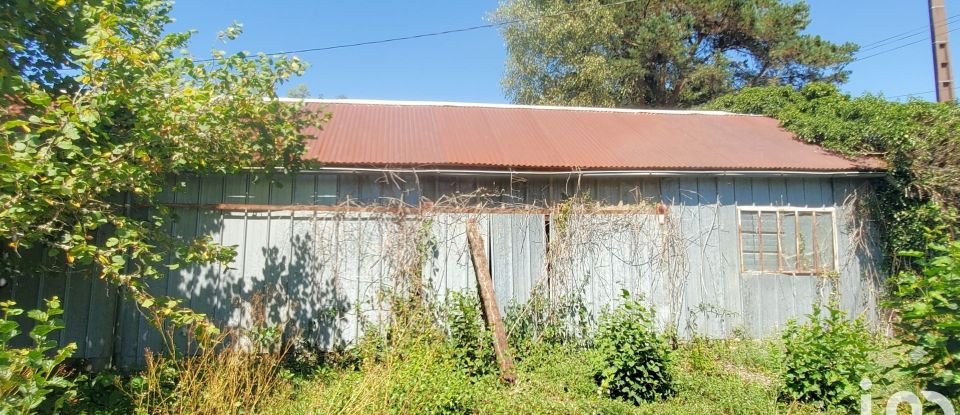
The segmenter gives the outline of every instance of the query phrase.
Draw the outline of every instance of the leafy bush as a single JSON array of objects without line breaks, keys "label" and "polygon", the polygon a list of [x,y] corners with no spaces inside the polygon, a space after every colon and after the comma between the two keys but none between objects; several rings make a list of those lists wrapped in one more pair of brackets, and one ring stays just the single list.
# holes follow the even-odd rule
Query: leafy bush
[{"label": "leafy bush", "polygon": [[960,308],[960,242],[954,242],[948,245],[932,245],[930,249],[939,254],[928,260],[922,258],[923,254],[916,252],[906,254],[919,258],[920,272],[905,272],[898,275],[891,302],[901,310],[899,325],[901,342],[913,348],[908,358],[902,366],[928,389],[940,392],[947,396],[960,396]]},{"label": "leafy bush", "polygon": [[104,370],[95,374],[80,373],[71,380],[76,386],[75,394],[69,399],[69,403],[58,412],[62,415],[127,415],[135,412],[131,395],[125,390],[128,378],[121,375],[111,370]]},{"label": "leafy bush", "polygon": [[60,374],[61,364],[76,351],[76,345],[71,343],[55,351],[57,343],[53,338],[55,333],[64,327],[62,321],[59,317],[63,312],[58,298],[54,297],[46,301],[46,310],[31,310],[25,315],[35,323],[28,335],[32,346],[19,348],[10,346],[11,341],[21,333],[20,323],[15,319],[25,311],[15,307],[15,303],[11,301],[0,302],[0,383],[0,414],[31,413],[43,403],[48,395],[57,390],[63,392],[53,406],[58,409],[71,395],[73,384]]},{"label": "leafy bush", "polygon": [[638,301],[630,298],[629,293],[623,292],[624,302],[613,311],[602,316],[595,342],[601,362],[596,378],[602,392],[611,397],[637,403],[662,399],[673,394],[672,377],[668,369],[669,354],[666,344],[655,331],[652,313]]},{"label": "leafy bush", "polygon": [[799,324],[795,321],[789,322],[782,336],[785,345],[784,366],[781,376],[783,385],[782,397],[790,400],[813,403],[826,408],[853,410],[859,407],[860,381],[874,373],[869,354],[875,349],[873,340],[861,319],[850,320],[836,304],[830,304],[827,308],[825,317],[820,305],[815,306],[807,324]]},{"label": "leafy bush", "polygon": [[479,301],[476,295],[467,295],[457,292],[451,292],[447,304],[447,321],[449,333],[449,339],[458,366],[469,376],[481,376],[496,372],[495,356],[492,344],[492,335],[486,328],[481,315]]}]

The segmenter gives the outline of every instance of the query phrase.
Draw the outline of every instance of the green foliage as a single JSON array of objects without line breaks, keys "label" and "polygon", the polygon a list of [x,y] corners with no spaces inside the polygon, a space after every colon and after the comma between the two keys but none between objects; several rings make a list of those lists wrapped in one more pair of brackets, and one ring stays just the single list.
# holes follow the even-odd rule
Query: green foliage
[{"label": "green foliage", "polygon": [[472,381],[462,369],[453,349],[435,332],[413,332],[397,328],[397,337],[390,340],[389,346],[376,355],[365,355],[359,370],[349,370],[312,394],[310,398],[317,413],[398,414],[451,414],[470,413],[473,406]]},{"label": "green foliage", "polygon": [[[29,279],[28,267],[37,262],[22,259],[36,252],[51,256],[44,266],[92,273],[124,288],[142,307],[177,325],[193,325],[208,339],[216,330],[174,299],[153,298],[146,288],[148,279],[191,263],[230,263],[235,251],[203,236],[193,239],[172,238],[165,231],[173,215],[156,201],[161,192],[182,189],[184,180],[176,175],[238,172],[251,167],[267,172],[300,167],[307,127],[318,127],[325,118],[294,104],[277,102],[276,87],[304,71],[306,65],[296,58],[213,51],[214,61],[199,61],[186,52],[191,33],[168,32],[172,2],[160,0],[98,0],[5,2],[0,7],[4,30],[0,42],[0,138],[0,243],[0,268],[6,274]],[[131,216],[129,207],[139,205],[151,206],[149,218]],[[221,34],[224,41],[237,37],[241,27],[233,25]],[[51,88],[55,84],[73,84],[75,88]],[[66,67],[72,71],[49,72]]]},{"label": "green foliage", "polygon": [[[494,15],[496,21],[530,20],[503,26],[502,33],[508,49],[507,69],[503,82],[508,95],[514,102],[527,103],[624,107],[685,107],[704,103],[723,94],[743,87],[782,84],[797,86],[816,81],[843,82],[849,73],[842,68],[853,59],[857,46],[851,43],[835,44],[805,32],[809,22],[809,7],[806,3],[775,0],[755,0],[732,2],[724,0],[650,0],[613,5],[611,0],[510,0],[502,3]],[[538,15],[560,15],[555,17],[534,19]]]},{"label": "green foliage", "polygon": [[64,61],[69,63],[74,42],[82,37],[89,24],[80,18],[84,3],[64,0],[38,0],[36,1],[8,1],[0,2],[0,81],[12,74],[21,74],[28,80],[53,88],[62,88],[68,83],[63,74],[63,69],[76,69],[76,66],[63,66]]},{"label": "green foliage", "polygon": [[596,376],[601,392],[612,397],[635,403],[664,399],[673,393],[672,376],[668,370],[669,355],[667,346],[655,331],[652,314],[640,301],[630,298],[629,293],[624,292],[623,303],[611,312],[602,316],[595,342],[601,363]]},{"label": "green foliage", "polygon": [[947,245],[934,245],[930,248],[936,253],[932,259],[924,259],[922,253],[914,252],[906,254],[919,258],[920,272],[905,271],[896,277],[896,288],[891,296],[892,302],[900,307],[899,339],[911,349],[902,365],[924,388],[955,397],[960,395],[960,311],[960,242],[953,242]]},{"label": "green foliage", "polygon": [[[876,200],[870,206],[878,218],[885,244],[885,256],[894,260],[901,251],[925,252],[929,244],[945,242],[954,238],[960,204],[960,106],[954,103],[934,103],[915,101],[904,103],[889,102],[878,96],[849,97],[832,85],[811,84],[799,89],[788,87],[748,88],[738,93],[720,98],[709,104],[709,108],[768,115],[777,118],[785,128],[796,134],[800,139],[817,144],[850,157],[873,156],[883,158],[889,166],[889,180],[881,184]],[[894,269],[913,266],[909,263],[893,262]]]},{"label": "green foliage", "polygon": [[135,409],[132,398],[123,388],[129,387],[128,379],[110,370],[106,370],[93,374],[80,374],[71,380],[76,386],[76,392],[67,405],[59,411],[64,415],[127,415],[133,413]]},{"label": "green foliage", "polygon": [[525,350],[543,345],[558,345],[565,344],[581,346],[585,346],[586,339],[581,335],[587,332],[586,310],[581,298],[575,290],[573,294],[551,299],[540,293],[534,293],[526,303],[508,305],[504,317],[504,322],[511,347],[517,352],[517,356],[522,358]]},{"label": "green foliage", "polygon": [[496,373],[495,354],[492,345],[493,338],[482,319],[479,300],[475,294],[465,294],[458,292],[450,292],[447,302],[447,321],[449,333],[448,340],[453,350],[455,359],[459,367],[469,376],[476,377]]},{"label": "green foliage", "polygon": [[870,354],[875,349],[874,342],[861,319],[851,320],[834,304],[830,304],[824,314],[819,305],[815,305],[807,324],[799,324],[795,321],[789,322],[781,337],[786,347],[782,377],[783,397],[791,400],[814,403],[826,408],[853,411],[859,407],[860,382],[875,373]]},{"label": "green foliage", "polygon": [[46,310],[29,310],[25,316],[34,322],[28,334],[31,346],[23,347],[15,347],[11,343],[21,332],[21,324],[17,319],[25,312],[10,301],[0,302],[0,383],[0,414],[26,414],[34,412],[51,392],[62,391],[61,398],[51,406],[58,408],[71,396],[74,385],[61,374],[61,364],[75,351],[77,346],[71,343],[56,350],[58,345],[54,338],[58,330],[63,329],[63,322],[59,317],[63,312],[58,298],[54,297],[46,301]]}]

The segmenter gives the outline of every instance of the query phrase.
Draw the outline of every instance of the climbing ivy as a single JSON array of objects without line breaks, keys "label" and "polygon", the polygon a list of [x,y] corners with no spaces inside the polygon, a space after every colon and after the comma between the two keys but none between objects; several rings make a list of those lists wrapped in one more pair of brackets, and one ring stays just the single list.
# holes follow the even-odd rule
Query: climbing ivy
[{"label": "climbing ivy", "polygon": [[738,93],[722,97],[709,104],[708,108],[773,116],[780,121],[781,125],[802,140],[820,145],[850,158],[872,157],[885,161],[889,172],[888,178],[878,190],[874,212],[881,225],[885,250],[894,270],[916,267],[915,260],[901,260],[898,254],[904,251],[928,252],[928,245],[942,243],[954,238],[960,204],[960,107],[955,103],[931,103],[917,100],[904,103],[887,101],[881,96],[868,95],[855,98],[842,93],[833,85],[814,83],[799,89],[788,87],[769,87],[747,88]]},{"label": "climbing ivy", "polygon": [[[898,339],[910,348],[909,357],[900,365],[923,386],[955,396],[960,387],[957,359],[960,354],[960,323],[956,318],[959,305],[960,242],[956,242],[960,203],[960,109],[957,103],[889,102],[878,96],[851,98],[830,85],[814,84],[797,90],[788,87],[754,88],[721,98],[710,104],[712,108],[770,115],[779,119],[782,125],[800,138],[851,157],[870,156],[882,158],[888,165],[889,174],[878,190],[873,212],[881,228],[886,253],[891,270],[885,305],[897,315]],[[823,356],[836,360],[837,352],[834,347]]]}]

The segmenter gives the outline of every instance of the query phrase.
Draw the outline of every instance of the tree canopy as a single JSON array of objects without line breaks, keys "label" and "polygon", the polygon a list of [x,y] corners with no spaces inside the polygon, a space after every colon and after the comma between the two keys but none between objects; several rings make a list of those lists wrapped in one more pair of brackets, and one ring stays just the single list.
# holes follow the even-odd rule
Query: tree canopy
[{"label": "tree canopy", "polygon": [[[251,168],[267,173],[298,167],[306,136],[302,133],[307,126],[319,127],[325,118],[296,105],[277,101],[276,87],[305,70],[305,64],[296,58],[213,51],[214,60],[198,60],[185,51],[192,33],[166,33],[172,2],[152,0],[41,0],[4,2],[1,7],[0,54],[0,196],[0,270],[6,278],[33,278],[35,261],[24,259],[42,252],[45,266],[93,273],[127,289],[142,306],[183,323],[200,322],[204,318],[179,307],[175,299],[152,298],[146,291],[147,278],[186,264],[232,260],[232,248],[219,246],[206,237],[189,240],[172,239],[162,231],[172,215],[155,201],[160,191],[175,191],[178,181],[169,179],[178,174],[228,173]],[[219,34],[225,43],[240,34],[240,26],[231,26]],[[151,206],[148,217],[137,207]]]},{"label": "tree canopy", "polygon": [[617,107],[687,107],[702,104],[729,92],[752,86],[789,85],[798,87],[811,82],[845,82],[848,73],[843,66],[851,61],[858,46],[851,43],[836,44],[804,32],[809,22],[809,7],[804,1],[788,2],[777,0],[642,0],[632,1],[596,0],[506,0],[493,15],[495,21],[510,22],[503,26],[502,34],[506,42],[508,54],[503,85],[509,97],[517,103]]}]

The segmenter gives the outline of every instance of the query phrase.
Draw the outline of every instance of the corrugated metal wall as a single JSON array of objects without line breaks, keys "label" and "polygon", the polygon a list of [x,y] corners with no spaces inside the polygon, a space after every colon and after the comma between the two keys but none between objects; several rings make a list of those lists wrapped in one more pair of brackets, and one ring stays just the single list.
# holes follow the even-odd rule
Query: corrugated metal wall
[{"label": "corrugated metal wall", "polygon": [[[303,173],[270,181],[245,176],[182,178],[182,190],[162,196],[162,202],[174,204],[178,219],[169,225],[171,234],[185,238],[208,234],[221,244],[238,246],[238,255],[231,267],[207,266],[176,270],[149,285],[154,294],[185,297],[191,307],[225,326],[246,327],[259,320],[285,323],[322,347],[338,347],[356,340],[366,322],[376,323],[387,311],[381,294],[399,288],[392,276],[408,265],[410,237],[421,229],[429,244],[422,272],[429,291],[440,299],[447,290],[476,290],[465,235],[465,221],[476,218],[484,231],[500,306],[523,303],[546,281],[548,260],[552,282],[582,291],[583,303],[591,317],[619,302],[621,288],[643,295],[656,311],[660,325],[672,324],[683,335],[728,336],[739,330],[756,337],[771,335],[790,319],[802,316],[831,290],[836,290],[846,311],[875,319],[880,259],[869,221],[857,217],[849,199],[870,190],[868,181],[833,178],[758,178],[729,176],[665,178],[580,178],[428,176],[385,176],[373,174]],[[25,306],[39,304],[42,298],[60,294],[66,304],[66,326],[60,340],[79,342],[78,356],[100,365],[112,360],[125,367],[142,364],[144,349],[160,350],[160,338],[129,301],[117,301],[116,289],[79,275],[42,277],[18,280],[3,290]],[[836,207],[840,270],[836,279],[807,276],[741,274],[736,206],[768,206]],[[626,209],[622,212],[571,213],[562,225],[570,231],[559,235],[557,216],[534,210],[515,210],[432,213],[427,220],[371,211],[254,211],[213,209],[212,204],[301,205],[416,203],[423,198],[435,201],[467,194],[479,188],[496,189],[495,195],[477,201],[491,208],[518,205],[550,206],[570,195],[585,194],[610,206],[630,206],[642,202],[662,202],[670,207],[662,219],[651,210]],[[548,239],[564,238],[565,252],[549,251]]]}]

